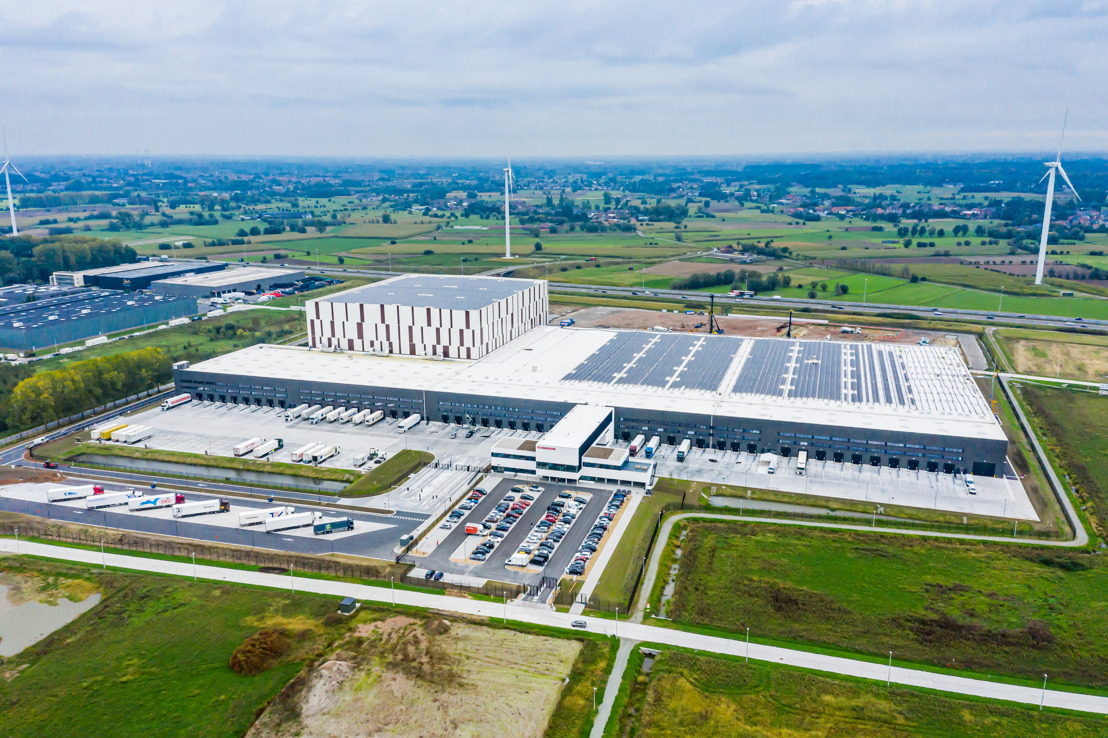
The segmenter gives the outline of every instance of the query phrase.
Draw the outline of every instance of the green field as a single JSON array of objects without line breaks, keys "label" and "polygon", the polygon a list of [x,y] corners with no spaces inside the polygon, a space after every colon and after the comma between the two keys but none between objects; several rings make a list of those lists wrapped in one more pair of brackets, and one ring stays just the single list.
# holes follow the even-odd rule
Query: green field
[{"label": "green field", "polygon": [[1105,449],[1108,438],[1108,397],[1102,397],[1093,392],[1082,392],[1024,384],[1018,390],[1044,430],[1047,443],[1070,476],[1070,480],[1094,525],[1101,536],[1108,530],[1108,454]]},{"label": "green field", "polygon": [[[6,573],[90,579],[100,588],[104,598],[97,607],[23,652],[11,664],[30,664],[16,679],[0,683],[0,711],[5,736],[87,735],[92,736],[175,735],[186,736],[243,736],[258,711],[301,667],[320,646],[350,626],[350,620],[327,626],[325,616],[335,610],[335,599],[268,590],[262,598],[253,588],[193,582],[126,572],[106,572],[54,563],[7,559],[3,564]],[[253,676],[239,676],[228,667],[230,655],[250,636],[267,627],[286,630],[293,647],[270,668]],[[359,618],[374,617],[364,609]]]},{"label": "green field", "polygon": [[656,736],[772,736],[780,738],[807,736],[829,738],[930,736],[936,738],[1021,738],[1103,736],[1108,730],[1108,717],[1089,714],[1038,709],[1004,702],[955,698],[934,692],[828,676],[786,667],[665,650],[655,661],[649,677],[641,676],[633,684],[627,709],[621,717],[618,734],[648,738]]},{"label": "green field", "polygon": [[419,469],[434,460],[434,455],[424,451],[406,449],[396,453],[381,464],[368,471],[339,494],[344,497],[363,497],[383,494],[400,485]]},{"label": "green field", "polygon": [[1108,578],[1108,559],[1094,554],[906,536],[699,521],[689,523],[675,593],[668,612],[675,622],[738,633],[749,627],[754,637],[885,657],[890,650],[898,660],[1034,680],[1046,672],[1059,683],[1108,688],[1108,675],[1102,667],[1108,657],[1108,620],[1104,619],[1103,596]]}]

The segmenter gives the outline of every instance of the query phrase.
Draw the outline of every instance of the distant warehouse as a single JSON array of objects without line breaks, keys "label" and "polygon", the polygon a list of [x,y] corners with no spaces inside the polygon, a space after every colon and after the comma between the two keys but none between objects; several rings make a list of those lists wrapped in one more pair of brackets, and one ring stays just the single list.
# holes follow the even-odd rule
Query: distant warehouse
[{"label": "distant warehouse", "polygon": [[254,293],[291,285],[305,278],[304,270],[283,268],[261,267],[250,267],[236,268],[232,267],[222,271],[190,275],[158,280],[151,287],[160,294],[198,298],[216,297],[231,292]]},{"label": "distant warehouse", "polygon": [[100,335],[148,325],[152,326],[165,321],[197,314],[197,304],[195,299],[171,297],[149,293],[127,293],[110,290],[83,290],[71,294],[40,299],[30,302],[0,307],[0,347],[22,350],[38,349],[81,340]]},{"label": "distant warehouse", "polygon": [[51,284],[58,286],[95,287],[120,290],[148,290],[155,281],[191,274],[199,274],[224,270],[228,264],[221,262],[209,262],[198,260],[151,260],[100,268],[67,272],[63,271],[55,272],[50,279]]}]

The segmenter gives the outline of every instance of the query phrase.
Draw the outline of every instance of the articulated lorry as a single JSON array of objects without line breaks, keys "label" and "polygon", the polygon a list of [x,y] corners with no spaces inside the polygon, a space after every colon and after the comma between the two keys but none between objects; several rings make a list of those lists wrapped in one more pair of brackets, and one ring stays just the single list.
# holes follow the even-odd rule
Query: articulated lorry
[{"label": "articulated lorry", "polygon": [[140,511],[150,509],[156,509],[186,502],[183,494],[177,493],[164,493],[160,494],[134,497],[128,501],[128,510],[133,511]]},{"label": "articulated lorry", "polygon": [[174,396],[164,401],[161,405],[161,410],[166,411],[183,404],[190,402],[192,398],[190,394],[185,393]]},{"label": "articulated lorry", "polygon": [[295,512],[295,508],[288,506],[281,506],[270,508],[249,510],[239,514],[239,526],[244,527],[261,523],[269,519],[291,515]]},{"label": "articulated lorry", "polygon": [[318,464],[337,455],[339,452],[339,447],[332,445],[325,445],[313,451],[311,459],[313,464]]},{"label": "articulated lorry", "polygon": [[172,514],[174,518],[188,517],[196,515],[222,513],[230,511],[230,501],[226,498],[213,499],[197,501],[173,505]]},{"label": "articulated lorry", "polygon": [[384,418],[384,412],[379,410],[373,411],[366,410],[362,412],[368,413],[363,420],[364,425],[372,425],[380,421]]},{"label": "articulated lorry", "polygon": [[142,495],[137,490],[128,490],[128,492],[99,494],[85,498],[85,504],[87,509],[98,509],[115,506],[120,506],[128,504],[129,500]]},{"label": "articulated lorry", "polygon": [[264,528],[267,533],[309,526],[313,526],[322,518],[322,514],[318,512],[303,512],[279,517],[267,518],[264,522]]},{"label": "articulated lorry", "polygon": [[797,458],[796,473],[798,475],[804,475],[806,472],[806,467],[808,458],[808,454],[807,450],[800,450]]},{"label": "articulated lorry", "polygon": [[326,415],[325,419],[329,422],[334,422],[338,420],[346,411],[346,407],[340,407],[333,410]]},{"label": "articulated lorry", "polygon": [[283,439],[278,438],[266,441],[254,449],[254,456],[257,458],[264,458],[274,452],[283,448]]},{"label": "articulated lorry", "polygon": [[233,455],[236,457],[241,457],[249,453],[260,446],[265,442],[263,438],[259,437],[254,437],[238,444],[232,448]]},{"label": "articulated lorry", "polygon": [[286,421],[291,421],[300,418],[303,412],[310,407],[308,404],[302,404],[294,408],[286,411],[285,416]]},{"label": "articulated lorry", "polygon": [[418,425],[421,420],[420,414],[416,413],[400,421],[397,426],[397,433],[404,433]]},{"label": "articulated lorry", "polygon": [[691,448],[691,443],[689,439],[684,439],[679,445],[676,456],[678,462],[683,462],[686,458]]},{"label": "articulated lorry", "polygon": [[344,411],[339,417],[339,421],[343,423],[347,423],[351,421],[351,419],[358,415],[359,411],[357,408],[349,408]]},{"label": "articulated lorry", "polygon": [[334,406],[325,406],[309,415],[308,419],[310,423],[317,424],[322,421],[334,410]]},{"label": "articulated lorry", "polygon": [[643,434],[637,434],[630,444],[630,456],[636,456],[638,452],[642,449],[645,442],[645,438]]},{"label": "articulated lorry", "polygon": [[320,520],[313,525],[313,533],[316,535],[330,534],[337,531],[340,532],[354,530],[354,521],[350,518],[341,518],[337,519]]},{"label": "articulated lorry", "polygon": [[645,448],[644,454],[647,459],[652,459],[660,445],[660,436],[654,435],[647,444]]},{"label": "articulated lorry", "polygon": [[113,432],[111,436],[111,441],[128,444],[133,444],[149,438],[153,435],[153,429],[147,426],[136,425],[138,426],[130,426],[130,425]]},{"label": "articulated lorry", "polygon": [[310,453],[320,444],[316,443],[310,443],[295,450],[290,453],[290,460],[294,462],[300,462],[304,460],[306,453],[308,456],[309,461],[310,459]]},{"label": "articulated lorry", "polygon": [[98,485],[82,485],[78,486],[63,487],[51,489],[47,491],[47,502],[55,502],[69,500],[83,499],[95,495],[100,495],[104,494],[104,488]]},{"label": "articulated lorry", "polygon": [[319,405],[311,405],[303,410],[300,415],[300,419],[310,419],[316,413],[321,410],[323,406]]}]

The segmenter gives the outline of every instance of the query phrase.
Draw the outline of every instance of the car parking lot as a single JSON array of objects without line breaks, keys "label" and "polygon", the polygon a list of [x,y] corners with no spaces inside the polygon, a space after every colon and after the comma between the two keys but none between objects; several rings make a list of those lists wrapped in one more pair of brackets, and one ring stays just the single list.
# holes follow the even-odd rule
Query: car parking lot
[{"label": "car parking lot", "polygon": [[[493,477],[480,486],[488,491],[450,530],[435,528],[426,534],[438,543],[430,555],[408,559],[415,563],[433,570],[510,583],[537,584],[544,576],[560,578],[592,526],[581,523],[594,521],[605,508],[614,490],[583,488],[542,482],[542,490],[506,531],[482,563],[467,558],[479,542],[486,539],[486,535],[470,536],[465,533],[466,524],[481,524],[509,494],[516,498],[508,504],[519,501],[519,493],[511,493],[512,486],[528,487],[529,482]],[[518,551],[526,538],[545,516],[547,509],[563,492],[586,498],[587,502],[578,514],[576,524],[571,525],[541,570],[536,568],[507,567],[504,560]]]}]

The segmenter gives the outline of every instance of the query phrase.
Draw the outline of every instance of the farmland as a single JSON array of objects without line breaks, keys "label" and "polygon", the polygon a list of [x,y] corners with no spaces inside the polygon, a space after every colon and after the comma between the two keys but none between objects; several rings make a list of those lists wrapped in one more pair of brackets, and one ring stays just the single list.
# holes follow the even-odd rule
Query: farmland
[{"label": "farmland", "polygon": [[1105,627],[1097,597],[1108,575],[1103,557],[1087,554],[888,535],[753,526],[741,523],[689,522],[670,616],[677,623],[741,633],[749,626],[754,637],[882,656],[892,651],[899,660],[1033,679],[1045,672],[1062,683],[1108,688],[1104,672],[1095,665],[1105,660]]},{"label": "farmland", "polygon": [[1073,334],[1043,331],[1004,329],[995,332],[995,336],[1016,372],[1036,376],[1057,377],[1096,382],[1108,381],[1108,337],[1100,335]]}]

